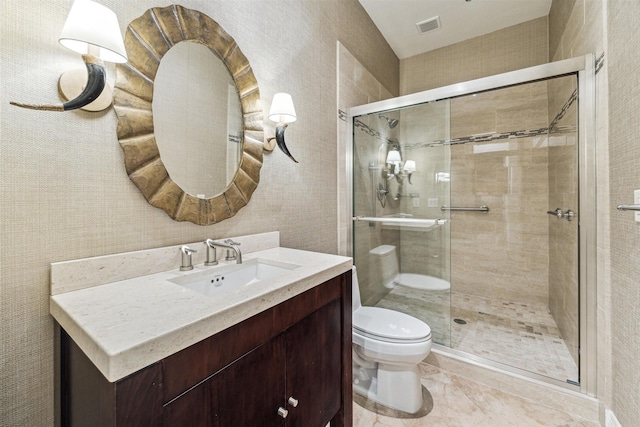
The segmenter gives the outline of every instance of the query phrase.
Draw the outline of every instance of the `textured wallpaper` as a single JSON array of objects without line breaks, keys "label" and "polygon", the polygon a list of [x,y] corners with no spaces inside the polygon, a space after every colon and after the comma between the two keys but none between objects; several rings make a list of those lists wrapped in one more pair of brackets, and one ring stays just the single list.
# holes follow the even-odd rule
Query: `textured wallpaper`
[{"label": "textured wallpaper", "polygon": [[[636,23],[640,13],[640,3],[628,0],[608,0],[609,121],[611,199],[612,205],[633,203],[633,190],[640,189],[640,114],[640,57],[636,48],[640,43],[640,29]],[[612,408],[621,425],[626,426],[637,425],[640,418],[640,313],[640,224],[634,222],[632,212],[615,212],[611,214],[611,280],[611,343],[613,351],[612,364]]]},{"label": "textured wallpaper", "polygon": [[[336,48],[338,39],[389,89],[398,92],[398,60],[356,0],[228,0],[224,1],[186,0],[180,4],[207,13],[233,36],[250,62],[260,86],[264,110],[269,107],[274,92],[291,92],[299,119],[287,129],[287,145],[301,164],[295,164],[277,150],[265,156],[260,184],[248,206],[231,219],[206,227],[172,221],[164,212],[149,205],[125,174],[123,155],[116,136],[116,117],[112,109],[101,113],[72,112],[58,113],[25,110],[8,105],[11,100],[39,103],[57,101],[57,78],[66,69],[83,66],[80,57],[56,42],[73,1],[65,0],[3,2],[0,32],[0,385],[0,426],[50,426],[54,424],[54,327],[49,312],[49,266],[51,262],[171,245],[206,238],[216,238],[279,230],[283,246],[333,253],[338,251],[337,191]],[[101,0],[117,13],[123,32],[126,24],[151,7],[168,5],[150,1]],[[113,82],[115,67],[108,65],[109,81]]]}]

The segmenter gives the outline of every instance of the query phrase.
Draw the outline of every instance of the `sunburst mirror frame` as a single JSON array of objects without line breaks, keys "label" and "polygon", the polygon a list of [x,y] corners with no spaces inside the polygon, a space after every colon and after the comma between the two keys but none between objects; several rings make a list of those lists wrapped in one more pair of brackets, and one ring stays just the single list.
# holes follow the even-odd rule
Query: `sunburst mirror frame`
[{"label": "sunburst mirror frame", "polygon": [[[263,115],[258,84],[248,61],[232,37],[206,14],[177,5],[161,8],[152,8],[130,23],[125,34],[125,46],[129,59],[129,63],[117,65],[114,95],[114,106],[118,119],[117,136],[124,153],[126,173],[150,204],[165,211],[175,221],[189,221],[199,225],[210,225],[231,217],[247,204],[258,185],[263,158],[263,144],[264,138]],[[152,107],[154,80],[162,58],[174,45],[184,40],[204,44],[225,63],[234,81],[241,101],[243,120],[243,150],[238,169],[232,181],[222,193],[212,198],[201,199],[185,192],[170,177],[161,159],[154,132]]]}]

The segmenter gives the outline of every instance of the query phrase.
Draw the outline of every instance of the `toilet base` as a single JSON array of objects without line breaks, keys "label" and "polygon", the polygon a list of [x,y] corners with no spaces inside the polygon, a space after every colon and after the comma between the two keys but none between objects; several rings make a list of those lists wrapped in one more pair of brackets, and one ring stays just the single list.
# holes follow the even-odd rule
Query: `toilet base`
[{"label": "toilet base", "polygon": [[377,363],[375,368],[364,368],[354,362],[353,369],[353,391],[367,398],[390,408],[412,414],[418,412],[422,406],[422,388],[417,365],[402,366]]}]

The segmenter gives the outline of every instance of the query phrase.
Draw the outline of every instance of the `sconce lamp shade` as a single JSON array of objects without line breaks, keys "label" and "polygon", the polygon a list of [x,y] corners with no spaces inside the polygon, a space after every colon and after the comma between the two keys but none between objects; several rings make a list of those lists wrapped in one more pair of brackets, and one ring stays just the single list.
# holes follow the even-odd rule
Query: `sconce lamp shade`
[{"label": "sconce lamp shade", "polygon": [[70,70],[63,74],[59,80],[59,92],[66,102],[59,104],[30,104],[11,101],[10,104],[23,108],[48,111],[68,111],[81,108],[90,111],[100,111],[112,105],[111,89],[106,85],[106,73],[103,61],[123,63],[128,61],[117,17],[114,12],[104,6],[89,0],[75,0],[72,6],[62,31],[59,41],[62,45],[82,55],[86,70]]},{"label": "sconce lamp shade", "polygon": [[119,63],[127,62],[127,56],[116,14],[108,8],[90,0],[75,0],[72,6],[62,31],[59,41],[63,46],[81,54],[88,54],[90,46],[100,47],[99,52],[94,55],[105,61]]},{"label": "sconce lamp shade", "polygon": [[396,150],[392,150],[388,152],[387,156],[386,163],[390,164],[395,163],[400,163],[401,159],[400,152]]},{"label": "sconce lamp shade", "polygon": [[269,114],[269,119],[274,122],[279,123],[290,123],[295,122],[297,118],[291,95],[287,93],[277,93],[274,95]]},{"label": "sconce lamp shade", "polygon": [[411,173],[416,171],[416,165],[415,161],[411,160],[407,160],[404,165],[403,167],[403,171]]}]

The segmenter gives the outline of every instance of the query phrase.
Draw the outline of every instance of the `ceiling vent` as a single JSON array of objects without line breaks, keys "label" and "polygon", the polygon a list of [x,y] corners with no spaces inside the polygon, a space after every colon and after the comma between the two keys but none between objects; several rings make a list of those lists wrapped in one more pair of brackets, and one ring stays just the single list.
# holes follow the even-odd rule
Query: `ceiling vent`
[{"label": "ceiling vent", "polygon": [[423,34],[431,31],[436,30],[441,28],[439,16],[435,16],[435,17],[416,23],[417,28],[419,34]]}]

